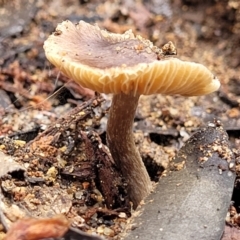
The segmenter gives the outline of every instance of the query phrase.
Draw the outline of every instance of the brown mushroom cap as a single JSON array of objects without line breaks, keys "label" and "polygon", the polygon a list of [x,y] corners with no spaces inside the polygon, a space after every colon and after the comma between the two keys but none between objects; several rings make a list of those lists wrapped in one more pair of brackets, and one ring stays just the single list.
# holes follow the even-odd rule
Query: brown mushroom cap
[{"label": "brown mushroom cap", "polygon": [[142,94],[148,95],[157,93],[168,94],[180,94],[186,96],[196,96],[210,93],[217,90],[221,86],[219,82],[207,68],[200,64],[162,56],[159,60],[159,49],[149,41],[139,36],[135,36],[130,30],[123,34],[116,34],[110,33],[97,27],[81,21],[77,24],[74,24],[69,21],[65,21],[58,25],[56,31],[45,41],[44,46],[46,56],[51,63],[58,67],[61,71],[84,87],[103,93],[109,93]]}]

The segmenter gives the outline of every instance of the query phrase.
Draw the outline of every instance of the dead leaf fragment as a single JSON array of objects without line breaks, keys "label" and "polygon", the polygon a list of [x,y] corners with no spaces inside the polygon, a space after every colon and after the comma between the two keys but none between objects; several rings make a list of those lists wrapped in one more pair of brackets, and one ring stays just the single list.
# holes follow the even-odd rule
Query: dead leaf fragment
[{"label": "dead leaf fragment", "polygon": [[47,219],[39,219],[27,218],[19,220],[15,223],[12,226],[8,232],[4,240],[37,240],[45,238],[55,238],[62,237],[68,229],[70,225],[69,221],[67,220],[65,216],[61,215],[60,215],[55,216],[55,217]]},{"label": "dead leaf fragment", "polygon": [[1,165],[0,172],[0,177],[2,177],[12,172],[17,171],[25,171],[24,167],[23,167],[15,161],[13,157],[9,156],[4,153],[0,151],[0,167]]},{"label": "dead leaf fragment", "polygon": [[236,240],[240,239],[240,230],[234,227],[226,226],[225,227],[224,233],[222,239],[223,240]]}]

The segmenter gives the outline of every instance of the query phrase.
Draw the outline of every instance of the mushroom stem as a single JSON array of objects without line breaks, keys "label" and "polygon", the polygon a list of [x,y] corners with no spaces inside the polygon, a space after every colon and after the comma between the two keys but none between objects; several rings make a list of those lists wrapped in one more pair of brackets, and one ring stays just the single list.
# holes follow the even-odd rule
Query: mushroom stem
[{"label": "mushroom stem", "polygon": [[126,179],[128,183],[128,192],[130,199],[133,203],[133,207],[136,208],[142,199],[144,199],[150,192],[152,188],[152,184],[146,169],[143,163],[140,155],[135,145],[133,131],[132,132],[134,118],[139,99],[139,95],[135,96],[131,95],[127,95],[123,93],[113,95],[112,104],[110,110],[108,122],[107,127],[107,140],[111,154],[117,166],[120,170],[122,174]]}]

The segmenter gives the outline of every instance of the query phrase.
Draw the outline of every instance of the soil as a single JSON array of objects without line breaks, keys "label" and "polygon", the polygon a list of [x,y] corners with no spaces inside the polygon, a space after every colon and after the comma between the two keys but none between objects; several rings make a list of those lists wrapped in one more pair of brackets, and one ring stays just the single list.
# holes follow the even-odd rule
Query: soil
[{"label": "soil", "polygon": [[85,0],[58,1],[22,0],[8,1],[0,0],[0,148],[3,155],[0,161],[3,168],[0,172],[1,184],[1,213],[2,231],[0,235],[1,240],[12,223],[23,217],[52,217],[58,214],[64,214],[71,221],[72,226],[89,233],[97,233],[108,239],[120,239],[120,234],[129,222],[129,217],[134,214],[126,192],[126,183],[116,167],[106,145],[106,127],[108,111],[111,104],[111,96],[98,94],[81,87],[63,75],[45,59],[43,44],[47,37],[52,33],[59,22],[68,19],[76,23],[81,20],[91,23],[97,23],[100,27],[116,33],[122,33],[129,29],[153,42],[156,46],[161,47],[171,40],[177,49],[177,57],[183,60],[188,60],[204,64],[217,76],[221,83],[220,90],[207,96],[186,98],[179,96],[170,96],[154,95],[141,97],[134,124],[136,143],[152,180],[156,182],[163,176],[177,152],[198,128],[215,119],[220,120],[228,134],[236,159],[236,171],[238,175],[235,185],[232,202],[226,221],[226,230],[224,240],[230,239],[234,234],[240,238],[240,177],[240,61],[240,2],[236,0],[203,1],[197,0],[155,0],[147,1],[117,0],[109,1]]}]

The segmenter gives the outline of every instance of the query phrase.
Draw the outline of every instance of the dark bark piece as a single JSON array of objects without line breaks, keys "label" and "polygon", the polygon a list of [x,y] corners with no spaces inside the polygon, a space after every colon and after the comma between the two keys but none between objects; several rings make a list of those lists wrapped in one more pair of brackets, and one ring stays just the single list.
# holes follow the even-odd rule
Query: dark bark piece
[{"label": "dark bark piece", "polygon": [[[74,138],[70,141],[72,142],[71,147],[67,148],[69,149],[68,154],[68,163],[61,173],[63,175],[68,176],[72,176],[72,177],[81,181],[88,181],[90,182],[96,178],[96,163],[97,165],[96,159],[92,145],[91,141],[87,136],[87,134],[83,131],[77,130],[78,134],[75,134],[75,138]],[[86,156],[86,160],[82,162],[82,159],[78,159],[78,156],[81,154],[80,151],[84,152]],[[64,134],[62,133],[59,140],[57,141],[63,142],[62,136]]]},{"label": "dark bark piece", "polygon": [[100,137],[94,132],[89,132],[88,136],[91,140],[97,164],[96,163],[97,182],[102,193],[105,197],[105,201],[108,207],[113,209],[118,208],[126,208],[126,209],[130,207],[129,197],[127,193],[127,183],[121,175],[117,170],[109,151],[106,146],[102,144]]},{"label": "dark bark piece", "polygon": [[[61,168],[55,164],[60,172],[61,177],[67,180],[72,180],[74,179],[81,182],[85,181],[93,184],[94,183],[101,192],[107,207],[114,209],[119,208],[128,209],[130,208],[129,199],[127,192],[127,185],[124,179],[117,169],[109,151],[102,143],[100,138],[97,133],[89,130],[89,119],[94,122],[94,109],[102,103],[103,99],[101,96],[84,102],[59,119],[47,129],[38,136],[32,141],[27,144],[26,150],[30,149],[31,151],[27,153],[29,157],[31,152],[33,155],[32,160],[36,157],[39,159],[40,171],[47,172],[48,168],[41,166],[51,165],[55,163],[57,154],[63,158],[67,163]],[[32,177],[32,170],[30,170],[31,177],[27,179],[32,182],[40,180]],[[63,152],[58,150],[62,148],[62,147],[67,149]],[[41,157],[43,151],[44,158]],[[48,162],[46,164],[46,158]]]},{"label": "dark bark piece", "polygon": [[65,115],[57,120],[56,123],[51,126],[35,138],[34,141],[29,142],[28,145],[29,146],[34,142],[39,140],[40,139],[45,136],[51,136],[55,135],[60,132],[62,132],[68,128],[71,124],[75,124],[81,121],[83,121],[89,118],[93,112],[93,109],[101,104],[101,103],[105,100],[101,97],[97,98],[93,98],[89,100],[84,102],[80,105],[73,109]]},{"label": "dark bark piece", "polygon": [[136,228],[124,240],[136,239],[155,239],[172,240],[181,239],[188,240],[192,239],[205,240],[216,240],[220,239],[223,233],[226,216],[230,202],[234,184],[235,177],[235,173],[232,171],[234,167],[234,156],[230,149],[227,135],[220,124],[218,122],[211,123],[206,127],[194,134],[179,152],[174,162],[175,167],[186,165],[182,170],[171,172],[161,179],[155,191],[146,201],[146,205],[140,210],[143,213],[135,220]]},{"label": "dark bark piece", "polygon": [[[40,126],[36,126],[36,127],[30,130],[26,131],[20,131],[9,135],[8,137],[12,139],[17,139],[15,140],[21,139],[23,141],[28,142],[32,140],[38,135],[41,130],[41,127]],[[0,138],[0,143],[4,141],[5,137],[1,137],[3,138]]]}]

